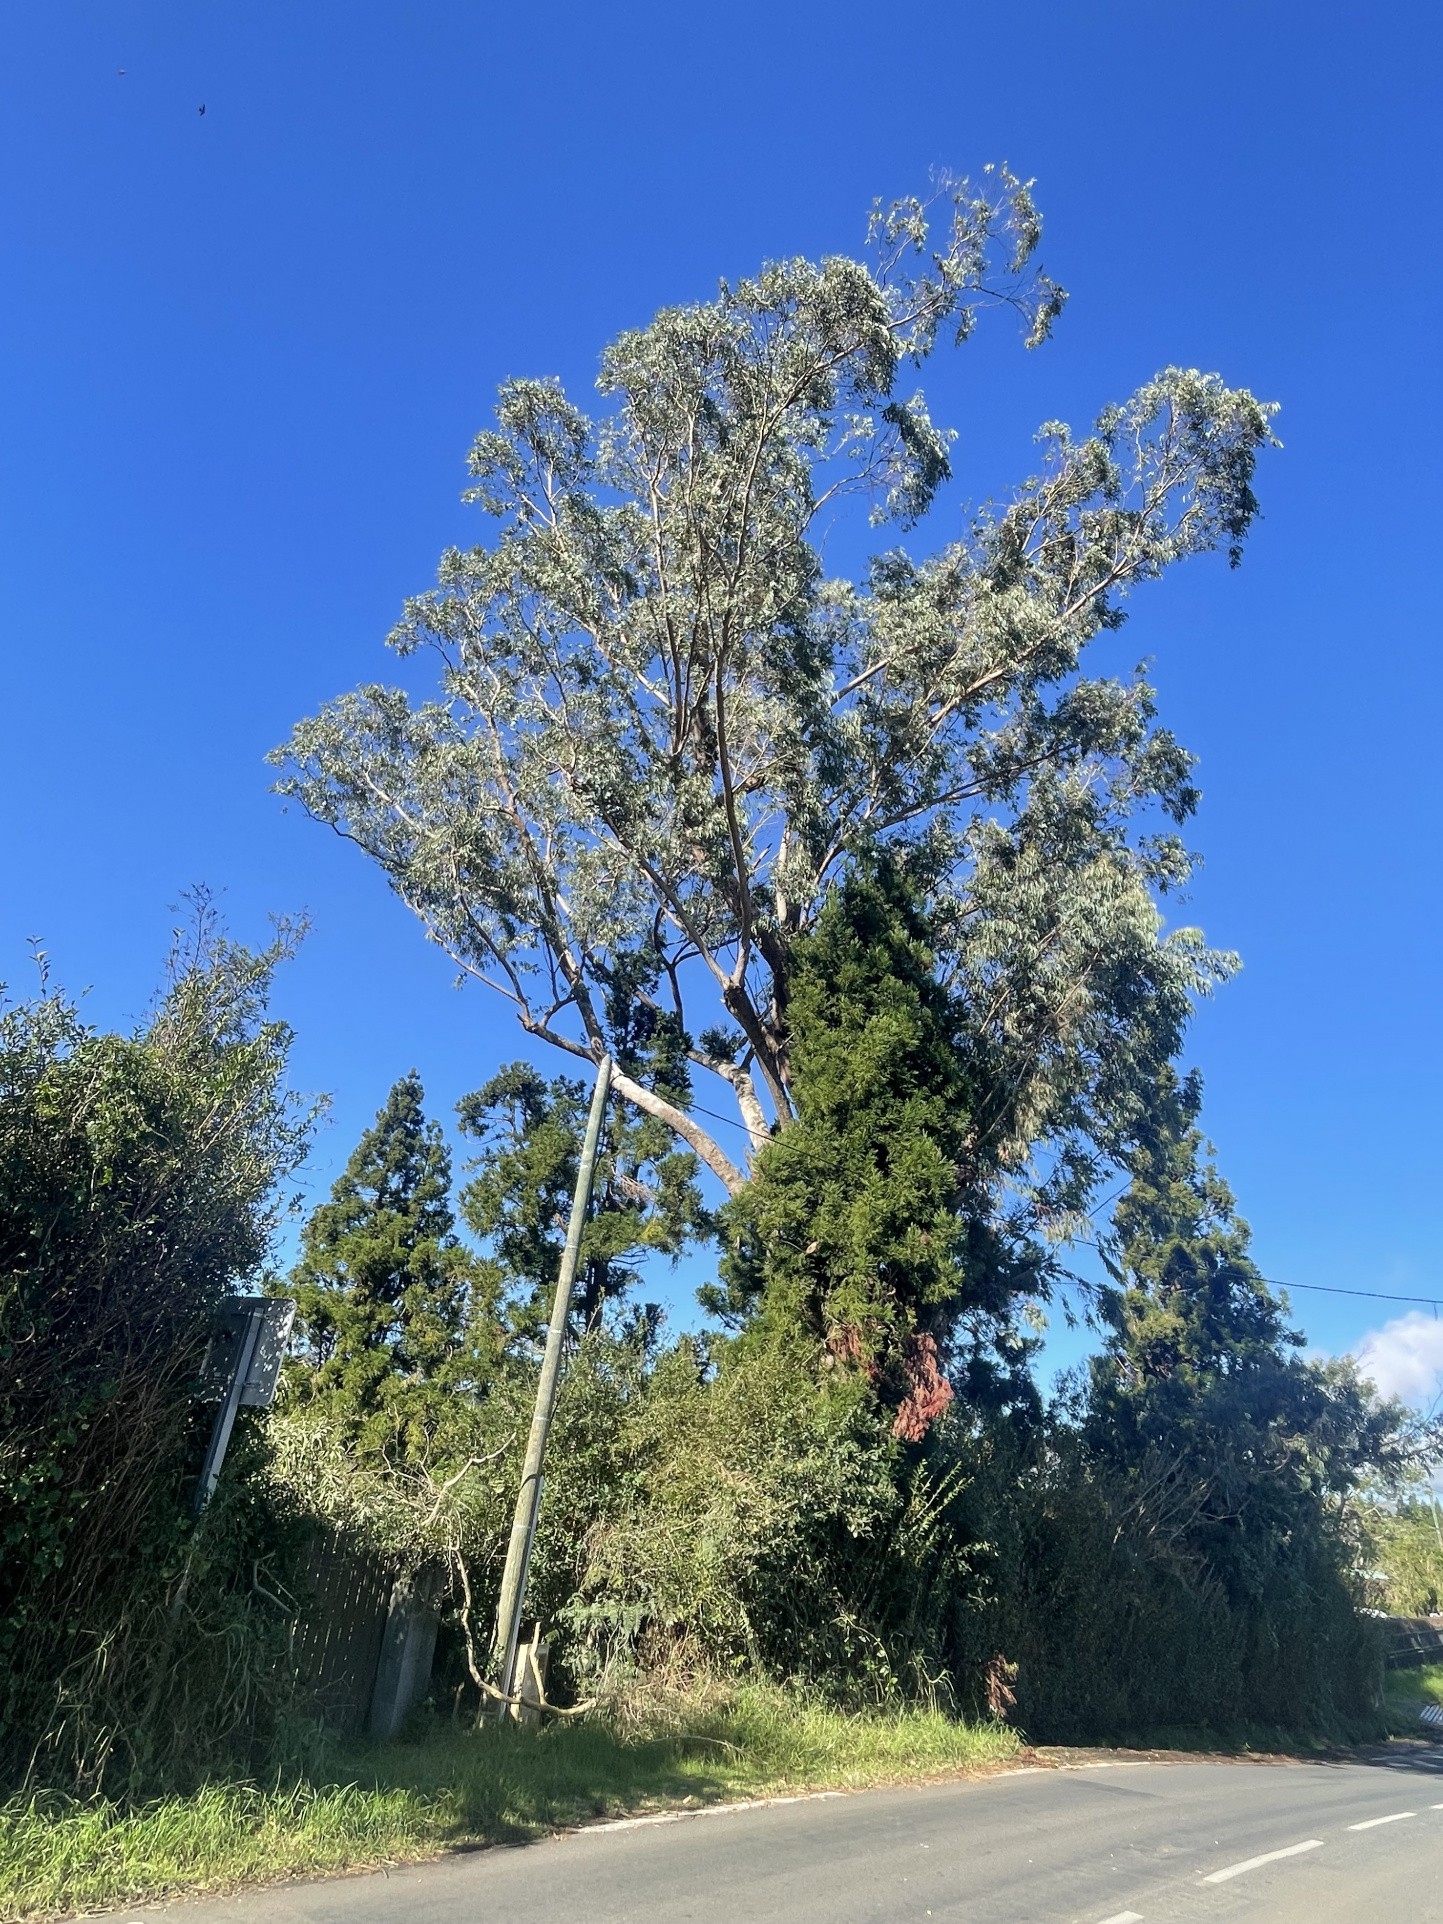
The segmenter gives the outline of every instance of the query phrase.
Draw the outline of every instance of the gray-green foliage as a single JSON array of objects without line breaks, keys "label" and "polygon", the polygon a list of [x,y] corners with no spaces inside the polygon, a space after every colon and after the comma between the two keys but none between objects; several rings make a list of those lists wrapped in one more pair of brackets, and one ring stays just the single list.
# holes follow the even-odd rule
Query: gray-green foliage
[{"label": "gray-green foliage", "polygon": [[[893,544],[855,581],[827,575],[819,530],[856,503],[880,526],[908,529],[951,477],[950,437],[932,424],[907,372],[994,306],[1019,313],[1030,346],[1047,337],[1063,297],[1034,264],[1040,226],[1027,188],[1004,170],[874,215],[870,259],[787,260],[617,338],[602,357],[602,415],[588,419],[552,381],[512,380],[471,453],[472,499],[494,524],[488,544],[445,553],[437,589],[410,602],[390,640],[402,655],[432,651],[438,698],[417,705],[398,689],[367,685],[296,727],[280,789],[364,848],[461,967],[508,998],[529,1033],[588,1058],[609,1041],[605,996],[620,967],[675,1016],[692,1060],[730,1085],[754,1147],[791,1114],[787,1008],[791,953],[858,851],[881,841],[905,844],[926,885],[944,967],[969,1000],[1010,1098],[976,1157],[1019,1173],[1039,1141],[1055,1147],[1041,1208],[1054,1215],[1076,1205],[1134,1113],[1137,1083],[1173,1049],[1190,997],[1227,966],[1191,931],[1161,937],[1156,895],[1186,878],[1189,859],[1173,831],[1196,803],[1187,753],[1156,722],[1147,684],[1082,670],[1087,645],[1122,621],[1127,593],[1185,557],[1221,547],[1235,560],[1256,511],[1251,480],[1272,410],[1212,375],[1167,368],[1080,438],[1056,423],[1043,430],[1040,470],[957,539],[924,558]],[[622,1071],[617,1086],[629,1102],[670,1125],[733,1191],[743,1167],[697,1107]]]}]

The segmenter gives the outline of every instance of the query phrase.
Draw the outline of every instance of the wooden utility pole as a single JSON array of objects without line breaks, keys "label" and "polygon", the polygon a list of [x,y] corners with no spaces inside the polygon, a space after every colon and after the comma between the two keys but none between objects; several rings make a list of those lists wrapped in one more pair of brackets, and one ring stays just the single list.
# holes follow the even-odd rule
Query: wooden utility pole
[{"label": "wooden utility pole", "polygon": [[543,1460],[554,1408],[566,1329],[579,1259],[582,1233],[589,1205],[612,1068],[611,1058],[605,1055],[599,1064],[581,1155],[566,1242],[561,1261],[500,1594],[493,1655],[497,1661],[497,1685],[507,1699],[515,1697],[514,1673],[530,1560],[540,1506]]}]

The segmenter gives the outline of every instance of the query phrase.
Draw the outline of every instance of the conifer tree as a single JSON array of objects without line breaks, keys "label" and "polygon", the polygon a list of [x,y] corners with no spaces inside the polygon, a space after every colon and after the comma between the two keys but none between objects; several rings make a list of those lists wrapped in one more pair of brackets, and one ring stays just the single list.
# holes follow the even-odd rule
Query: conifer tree
[{"label": "conifer tree", "polygon": [[1210,1161],[1196,1119],[1202,1099],[1196,1073],[1180,1078],[1170,1065],[1161,1074],[1131,1158],[1131,1183],[1114,1210],[1111,1253],[1117,1286],[1104,1293],[1103,1310],[1111,1335],[1093,1374],[1093,1435],[1111,1431],[1111,1447],[1128,1456],[1162,1438],[1176,1442],[1204,1404],[1213,1404],[1224,1390],[1234,1400],[1279,1368],[1302,1343],[1250,1258],[1248,1225],[1236,1216],[1233,1195]]},{"label": "conifer tree", "polygon": [[1256,1588],[1261,1570],[1319,1529],[1324,1496],[1347,1494],[1367,1476],[1393,1477],[1403,1471],[1416,1443],[1397,1406],[1381,1403],[1348,1362],[1314,1363],[1297,1354],[1306,1339],[1289,1323],[1286,1300],[1274,1295],[1250,1255],[1250,1231],[1210,1159],[1197,1119],[1202,1091],[1195,1073],[1180,1078],[1170,1066],[1160,1076],[1132,1156],[1132,1181],[1116,1208],[1110,1260],[1117,1283],[1102,1296],[1109,1333],[1103,1352],[1090,1364],[1082,1431],[1094,1456],[1127,1475],[1168,1460],[1195,1491],[1190,1542],[1237,1585]]},{"label": "conifer tree", "polygon": [[833,891],[813,934],[798,945],[789,985],[788,1020],[796,1119],[758,1155],[752,1180],[723,1212],[729,1239],[720,1288],[702,1293],[705,1306],[764,1340],[811,1340],[828,1368],[860,1364],[896,1411],[896,1434],[918,1441],[952,1396],[942,1369],[958,1318],[967,1311],[998,1319],[1038,1265],[1034,1251],[1009,1248],[998,1232],[989,1187],[996,1168],[983,1148],[990,1077],[965,1004],[942,979],[924,911],[907,875],[885,855],[874,855]]},{"label": "conifer tree", "polygon": [[[510,1320],[518,1332],[538,1337],[548,1315],[574,1188],[590,1093],[585,1080],[562,1077],[547,1080],[526,1062],[510,1063],[458,1106],[462,1128],[483,1146],[460,1202],[468,1226],[485,1247],[493,1289],[511,1300]],[[688,1243],[711,1236],[713,1225],[697,1185],[697,1158],[679,1147],[667,1126],[642,1112],[626,1113],[613,1103],[604,1129],[571,1317],[576,1335],[597,1327],[608,1304],[619,1305],[636,1288],[648,1252],[676,1257]],[[649,1001],[641,961],[633,968],[615,971],[610,987],[608,1015],[617,1060],[625,1073],[679,1101],[689,1098],[690,1079],[679,1026]],[[649,1306],[638,1313],[655,1321]]]},{"label": "conifer tree", "polygon": [[359,1452],[405,1453],[422,1447],[442,1413],[446,1396],[477,1373],[476,1331],[471,1328],[470,1257],[454,1235],[450,1157],[439,1127],[423,1115],[423,1086],[414,1070],[396,1082],[374,1124],[362,1137],[326,1203],[317,1208],[304,1230],[301,1258],[292,1276],[306,1367],[291,1370],[292,1389],[303,1401],[325,1401],[334,1425]]}]

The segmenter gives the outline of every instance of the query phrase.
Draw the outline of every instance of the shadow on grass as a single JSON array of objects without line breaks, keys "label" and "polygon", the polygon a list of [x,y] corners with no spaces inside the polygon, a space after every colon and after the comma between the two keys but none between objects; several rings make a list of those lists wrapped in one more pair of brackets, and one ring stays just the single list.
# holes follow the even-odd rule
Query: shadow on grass
[{"label": "shadow on grass", "polygon": [[710,1734],[629,1737],[600,1722],[554,1725],[539,1729],[488,1725],[478,1729],[424,1725],[407,1741],[338,1747],[330,1770],[312,1775],[315,1784],[354,1785],[364,1791],[404,1793],[426,1809],[431,1841],[448,1846],[522,1842],[582,1821],[673,1805],[715,1802],[759,1781],[761,1774],[743,1764],[719,1768],[730,1747]]},{"label": "shadow on grass", "polygon": [[629,1732],[605,1721],[566,1722],[539,1729],[488,1725],[476,1731],[433,1722],[408,1742],[350,1747],[337,1754],[332,1779],[381,1793],[402,1793],[427,1809],[436,1842],[515,1841],[590,1819],[812,1788],[853,1787],[998,1765],[1017,1752],[1017,1738],[1004,1728],[961,1724],[928,1711],[851,1716],[771,1692],[747,1691],[723,1704],[696,1707],[683,1726],[660,1733]]},{"label": "shadow on grass", "polygon": [[722,1707],[698,1705],[683,1727],[635,1734],[600,1720],[532,1728],[461,1729],[444,1722],[421,1723],[407,1742],[315,1747],[263,1781],[213,1781],[188,1793],[117,1802],[41,1794],[0,1807],[0,1919],[37,1918],[178,1894],[411,1861],[449,1849],[522,1842],[595,1818],[802,1790],[913,1780],[998,1764],[1017,1753],[1016,1736],[997,1727],[960,1725],[929,1711],[851,1717],[769,1693],[746,1693]]}]

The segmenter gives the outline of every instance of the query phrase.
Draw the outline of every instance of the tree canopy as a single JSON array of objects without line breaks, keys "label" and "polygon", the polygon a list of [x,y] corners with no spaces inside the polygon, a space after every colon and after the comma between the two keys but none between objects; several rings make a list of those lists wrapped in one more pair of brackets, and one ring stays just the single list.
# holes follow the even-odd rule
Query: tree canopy
[{"label": "tree canopy", "polygon": [[939,980],[928,925],[908,879],[889,859],[864,859],[832,892],[815,926],[794,949],[789,1020],[795,1122],[760,1150],[750,1181],[722,1212],[728,1238],[721,1289],[702,1292],[705,1305],[758,1335],[786,1340],[799,1332],[825,1351],[825,1361],[863,1363],[896,1413],[897,1434],[918,1441],[952,1394],[943,1370],[956,1320],[965,1313],[1005,1321],[1017,1288],[1038,1279],[1038,1252],[997,1234],[990,1194],[996,1166],[975,1161],[978,1112],[995,1094],[964,1000]]},{"label": "tree canopy", "polygon": [[[966,997],[1007,1100],[977,1109],[969,1154],[1020,1174],[1035,1144],[1050,1144],[1040,1209],[1073,1208],[1136,1114],[1138,1084],[1173,1052],[1190,998],[1227,968],[1193,930],[1162,935],[1156,895],[1186,879],[1190,861],[1174,831],[1196,805],[1189,757],[1157,721],[1146,681],[1082,672],[1086,645],[1122,622],[1126,594],[1185,557],[1222,547],[1235,562],[1256,511],[1252,474],[1273,410],[1210,374],[1166,368],[1083,436],[1049,423],[1039,472],[936,552],[917,558],[894,537],[857,581],[828,575],[820,529],[851,501],[902,534],[920,519],[951,475],[950,441],[905,379],[943,340],[965,341],[986,308],[1017,314],[1030,347],[1047,339],[1064,296],[1035,263],[1041,226],[1027,186],[1003,169],[873,213],[868,259],[787,260],[619,337],[602,356],[600,419],[585,416],[552,380],[512,380],[471,452],[471,499],[494,524],[489,543],[443,555],[438,588],[409,602],[390,642],[401,655],[432,651],[440,680],[435,700],[366,685],[295,728],[279,788],[365,850],[460,967],[508,998],[528,1033],[589,1060],[611,1042],[607,997],[619,974],[673,1019],[690,1063],[729,1085],[753,1151],[795,1116],[789,1011],[796,946],[818,922],[831,883],[878,843],[903,851],[924,884],[940,973]],[[670,1093],[620,1069],[618,1092],[675,1131],[733,1193],[746,1162],[713,1128],[705,1095]]]},{"label": "tree canopy", "polygon": [[[496,1300],[529,1335],[540,1340],[550,1310],[576,1179],[590,1093],[583,1080],[565,1077],[545,1079],[529,1063],[511,1063],[460,1104],[462,1127],[480,1146],[475,1168],[461,1195],[464,1220],[487,1252]],[[620,1307],[641,1280],[641,1263],[649,1252],[675,1257],[691,1238],[709,1233],[712,1221],[696,1187],[695,1159],[660,1121],[643,1115],[629,1119],[612,1106],[600,1149],[573,1302],[573,1321],[578,1335],[599,1325],[607,1306]]]},{"label": "tree canopy", "polygon": [[332,1427],[362,1453],[422,1449],[447,1394],[468,1382],[471,1259],[454,1234],[450,1156],[438,1125],[424,1116],[421,1079],[413,1072],[397,1080],[373,1126],[365,1132],[326,1201],[309,1218],[290,1283],[297,1305],[305,1366],[291,1369],[291,1388],[304,1402],[325,1404]]}]

